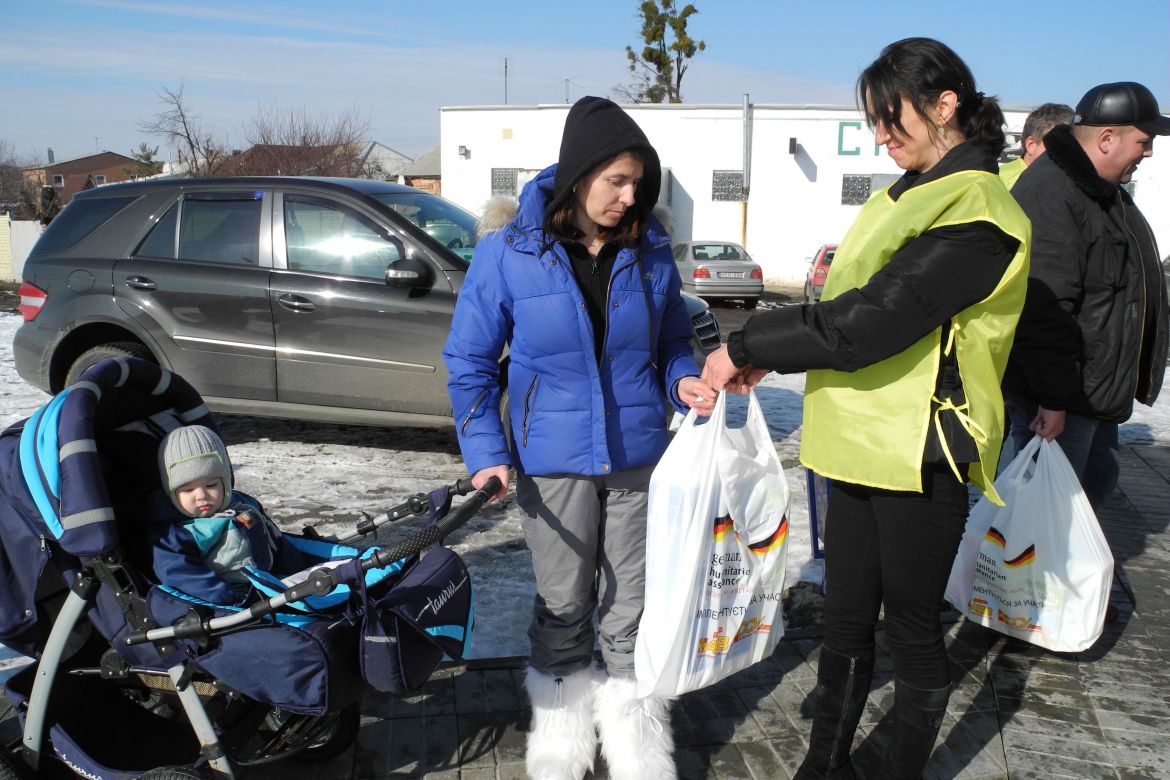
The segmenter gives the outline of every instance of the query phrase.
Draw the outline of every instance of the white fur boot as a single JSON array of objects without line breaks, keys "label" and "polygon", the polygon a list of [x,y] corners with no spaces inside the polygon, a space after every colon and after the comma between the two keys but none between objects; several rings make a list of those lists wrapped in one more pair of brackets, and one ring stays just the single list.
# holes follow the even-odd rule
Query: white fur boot
[{"label": "white fur boot", "polygon": [[597,737],[592,718],[596,674],[591,667],[559,678],[528,668],[526,676],[526,685],[532,708],[531,729],[527,735],[526,770],[531,780],[580,780],[593,766],[597,745]]},{"label": "white fur boot", "polygon": [[670,716],[670,700],[662,697],[635,698],[636,682],[632,679],[610,677],[606,679],[597,689],[594,717],[601,735],[602,752],[608,765],[610,780],[676,780],[677,772],[673,756],[674,747]]}]

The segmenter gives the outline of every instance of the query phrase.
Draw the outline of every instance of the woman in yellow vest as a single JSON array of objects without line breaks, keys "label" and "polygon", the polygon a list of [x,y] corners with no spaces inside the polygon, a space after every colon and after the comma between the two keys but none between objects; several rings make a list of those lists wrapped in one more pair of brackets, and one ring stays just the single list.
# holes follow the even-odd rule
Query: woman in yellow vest
[{"label": "woman in yellow vest", "polygon": [[816,706],[808,752],[796,778],[854,778],[849,751],[871,682],[877,617],[884,604],[886,635],[895,670],[894,734],[881,769],[883,778],[918,778],[929,758],[949,696],[951,680],[939,610],[968,509],[967,480],[998,501],[992,484],[1004,426],[1000,383],[1025,291],[1030,225],[997,175],[997,158],[1005,144],[1002,113],[996,101],[977,91],[970,70],[952,50],[934,39],[912,38],[889,45],[859,77],[856,92],[877,140],[906,174],[891,186],[871,196],[838,249],[820,303],[786,307],[758,314],[708,358],[702,379],[711,386],[743,391],[769,371],[807,372],[801,454],[803,465],[832,479],[827,522],[825,637],[820,653]]}]

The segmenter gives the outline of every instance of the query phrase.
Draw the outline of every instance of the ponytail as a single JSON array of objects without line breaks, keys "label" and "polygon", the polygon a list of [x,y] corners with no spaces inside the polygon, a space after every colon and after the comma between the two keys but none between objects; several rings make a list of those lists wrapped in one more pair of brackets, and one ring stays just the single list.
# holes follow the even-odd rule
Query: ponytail
[{"label": "ponytail", "polygon": [[969,98],[959,94],[959,105],[957,117],[960,128],[967,139],[983,143],[993,151],[997,158],[1006,146],[1006,139],[1003,129],[1005,117],[996,98],[986,96],[981,92],[974,92]]}]

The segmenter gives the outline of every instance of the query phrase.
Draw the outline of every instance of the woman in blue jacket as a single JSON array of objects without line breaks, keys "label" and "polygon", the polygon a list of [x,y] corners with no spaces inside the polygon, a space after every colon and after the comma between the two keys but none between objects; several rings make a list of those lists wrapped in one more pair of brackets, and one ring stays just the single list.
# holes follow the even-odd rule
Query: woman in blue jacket
[{"label": "woman in blue jacket", "polygon": [[[612,778],[675,776],[666,701],[634,697],[634,646],[643,603],[646,505],[650,473],[667,445],[666,404],[710,414],[716,394],[700,380],[690,349],[691,328],[666,232],[650,212],[659,194],[661,170],[658,156],[637,124],[611,100],[586,96],[568,111],[558,162],[527,184],[513,213],[488,215],[457,305],[444,353],[459,443],[475,486],[500,476],[506,496],[509,468],[515,466],[523,529],[533,557],[537,594],[529,635],[531,647],[527,684],[533,710],[526,760],[529,775],[539,778],[581,778],[592,766],[598,731]],[[508,347],[510,443],[501,420],[499,360]],[[595,611],[605,672],[593,669]]]}]

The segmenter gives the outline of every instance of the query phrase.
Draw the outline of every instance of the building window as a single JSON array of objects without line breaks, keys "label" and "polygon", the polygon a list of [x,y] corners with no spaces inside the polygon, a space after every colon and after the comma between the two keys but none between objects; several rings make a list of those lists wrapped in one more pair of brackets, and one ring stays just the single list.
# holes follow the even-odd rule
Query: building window
[{"label": "building window", "polygon": [[52,187],[63,187],[65,182],[63,174],[53,174],[52,179]]},{"label": "building window", "polygon": [[842,183],[841,205],[861,205],[868,199],[870,192],[870,176],[866,175],[843,175]]},{"label": "building window", "polygon": [[511,196],[517,196],[518,169],[512,168],[491,168],[491,194],[494,196],[502,195]]},{"label": "building window", "polygon": [[101,174],[96,174],[93,176],[95,185],[104,185],[106,182],[106,176]]},{"label": "building window", "polygon": [[713,170],[711,200],[716,201],[746,201],[743,191],[743,172],[739,170]]},{"label": "building window", "polygon": [[900,178],[900,174],[883,174],[855,175],[844,174],[842,181],[841,205],[862,205],[872,194],[889,186]]}]

